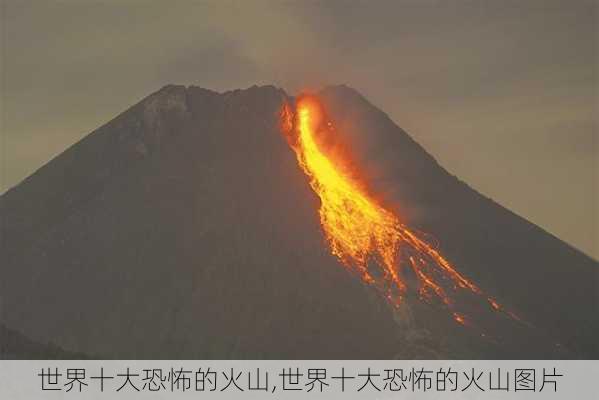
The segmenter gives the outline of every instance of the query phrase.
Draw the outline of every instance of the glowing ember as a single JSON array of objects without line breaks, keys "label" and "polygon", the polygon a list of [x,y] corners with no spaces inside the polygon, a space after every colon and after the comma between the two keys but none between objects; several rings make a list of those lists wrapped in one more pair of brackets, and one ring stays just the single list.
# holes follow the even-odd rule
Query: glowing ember
[{"label": "glowing ember", "polygon": [[[449,309],[454,320],[464,326],[468,322],[464,315],[454,310],[455,305],[448,292],[462,290],[481,295],[481,290],[458,272],[436,249],[417,233],[405,226],[395,214],[378,203],[320,149],[315,135],[321,129],[330,129],[321,124],[322,108],[315,98],[303,97],[298,100],[295,114],[288,104],[282,110],[282,130],[287,134],[300,166],[309,179],[310,185],[321,201],[319,212],[321,224],[331,251],[346,267],[359,273],[363,281],[381,289],[391,304],[398,307],[407,291],[406,269],[411,269],[416,279],[420,298],[430,302],[437,299]],[[492,309],[502,311],[502,306],[489,296],[487,300]]]}]

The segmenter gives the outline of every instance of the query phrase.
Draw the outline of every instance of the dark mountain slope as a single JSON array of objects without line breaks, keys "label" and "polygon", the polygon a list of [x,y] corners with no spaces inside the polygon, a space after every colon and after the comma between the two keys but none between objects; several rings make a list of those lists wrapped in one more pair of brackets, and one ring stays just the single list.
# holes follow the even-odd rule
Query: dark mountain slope
[{"label": "dark mountain slope", "polygon": [[[551,346],[556,339],[568,347],[565,356],[595,356],[598,349],[592,338],[597,332],[597,263],[467,187],[445,171],[408,136],[354,91],[345,87],[331,87],[321,93],[344,140],[357,143],[355,157],[372,178],[373,185],[412,225],[435,235],[452,261],[485,289],[522,313],[539,328],[533,330],[499,322],[500,336],[510,338],[498,344],[482,340],[476,333],[455,324],[442,310],[415,301],[409,304],[417,326],[402,324],[377,295],[344,270],[324,245],[317,214],[318,202],[298,166],[293,153],[278,129],[281,103],[289,98],[281,90],[267,86],[220,94],[196,87],[166,86],[83,139],[0,198],[2,249],[0,276],[2,323],[40,343],[52,342],[68,351],[122,358],[365,358],[416,357],[500,358],[564,356]],[[550,332],[547,338],[538,339],[544,329]]]},{"label": "dark mountain slope", "polygon": [[352,149],[355,162],[366,167],[366,174],[374,192],[383,194],[389,205],[397,210],[411,226],[434,235],[443,251],[457,267],[490,293],[520,313],[541,332],[571,350],[570,356],[599,357],[599,267],[596,261],[475,191],[440,167],[433,158],[382,112],[372,105],[357,92],[345,86],[325,88],[320,94],[341,134],[336,140]]},{"label": "dark mountain slope", "polygon": [[271,86],[218,94],[201,89],[170,86],[151,96],[73,146],[2,197],[3,260],[1,273],[2,321],[38,342],[51,341],[68,350],[122,358],[341,357],[389,358],[390,349],[399,349],[397,328],[383,303],[340,268],[323,244],[315,211],[317,203],[278,128],[278,113],[285,94]]}]

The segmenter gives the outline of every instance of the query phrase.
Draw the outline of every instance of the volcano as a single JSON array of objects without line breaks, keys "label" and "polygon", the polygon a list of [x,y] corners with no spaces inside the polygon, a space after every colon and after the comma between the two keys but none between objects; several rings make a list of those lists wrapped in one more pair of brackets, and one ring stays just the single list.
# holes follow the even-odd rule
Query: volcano
[{"label": "volcano", "polygon": [[[10,332],[10,341],[3,335],[1,352],[4,358],[26,357],[23,348],[36,348],[36,358],[51,358],[74,354],[105,358],[142,359],[252,359],[529,358],[599,358],[599,269],[596,261],[480,194],[441,167],[420,145],[359,93],[346,86],[330,86],[314,94],[327,117],[315,143],[343,173],[354,178],[365,197],[381,207],[376,221],[392,220],[390,234],[381,235],[378,245],[397,244],[408,252],[371,251],[373,233],[364,227],[336,235],[323,217],[330,194],[322,196],[323,179],[317,179],[302,148],[292,136],[299,131],[301,101],[270,85],[220,93],[200,88],[169,85],[152,94],[75,144],[0,197],[2,244],[0,278],[2,332]],[[369,251],[356,250],[344,241],[351,231]],[[394,276],[400,269],[407,274]]]}]

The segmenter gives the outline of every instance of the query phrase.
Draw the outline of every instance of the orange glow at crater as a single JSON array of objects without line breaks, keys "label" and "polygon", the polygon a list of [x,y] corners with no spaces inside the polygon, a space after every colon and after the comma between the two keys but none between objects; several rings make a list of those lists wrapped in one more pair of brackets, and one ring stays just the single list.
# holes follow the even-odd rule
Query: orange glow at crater
[{"label": "orange glow at crater", "polygon": [[[308,178],[311,187],[320,199],[319,218],[331,253],[338,258],[345,267],[359,274],[363,281],[378,288],[393,306],[398,308],[408,291],[408,273],[415,284],[415,291],[421,299],[430,303],[438,301],[449,310],[454,320],[464,326],[469,323],[464,314],[458,312],[452,294],[459,291],[466,291],[479,295],[483,294],[479,288],[456,270],[454,266],[432,245],[420,234],[408,228],[394,212],[384,207],[320,148],[317,138],[320,130],[331,129],[332,123],[325,120],[322,106],[315,97],[300,97],[294,109],[286,103],[282,111],[282,129],[296,155],[299,165]],[[503,307],[490,296],[485,298],[492,310],[503,311]]]}]

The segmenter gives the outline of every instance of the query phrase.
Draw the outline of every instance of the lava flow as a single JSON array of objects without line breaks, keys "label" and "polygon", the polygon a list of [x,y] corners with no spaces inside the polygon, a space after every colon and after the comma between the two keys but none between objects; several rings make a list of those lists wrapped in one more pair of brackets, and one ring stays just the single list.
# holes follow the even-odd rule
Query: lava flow
[{"label": "lava flow", "polygon": [[[316,137],[317,131],[321,129],[322,107],[314,97],[302,97],[297,102],[295,111],[287,103],[282,110],[282,130],[286,133],[302,170],[308,176],[311,187],[320,199],[319,217],[331,252],[348,268],[358,273],[364,282],[378,287],[393,306],[398,307],[408,290],[406,271],[411,270],[417,284],[417,292],[420,298],[429,302],[439,300],[451,313],[454,320],[461,324],[468,324],[466,316],[458,311],[451,294],[460,290],[468,291],[477,295],[483,295],[482,290],[458,272],[446,258],[420,234],[406,226],[396,214],[381,205],[348,174],[335,164],[332,159],[319,148]],[[513,314],[503,310],[502,306],[491,297],[486,297],[489,307],[496,311],[502,311],[515,318]]]}]

